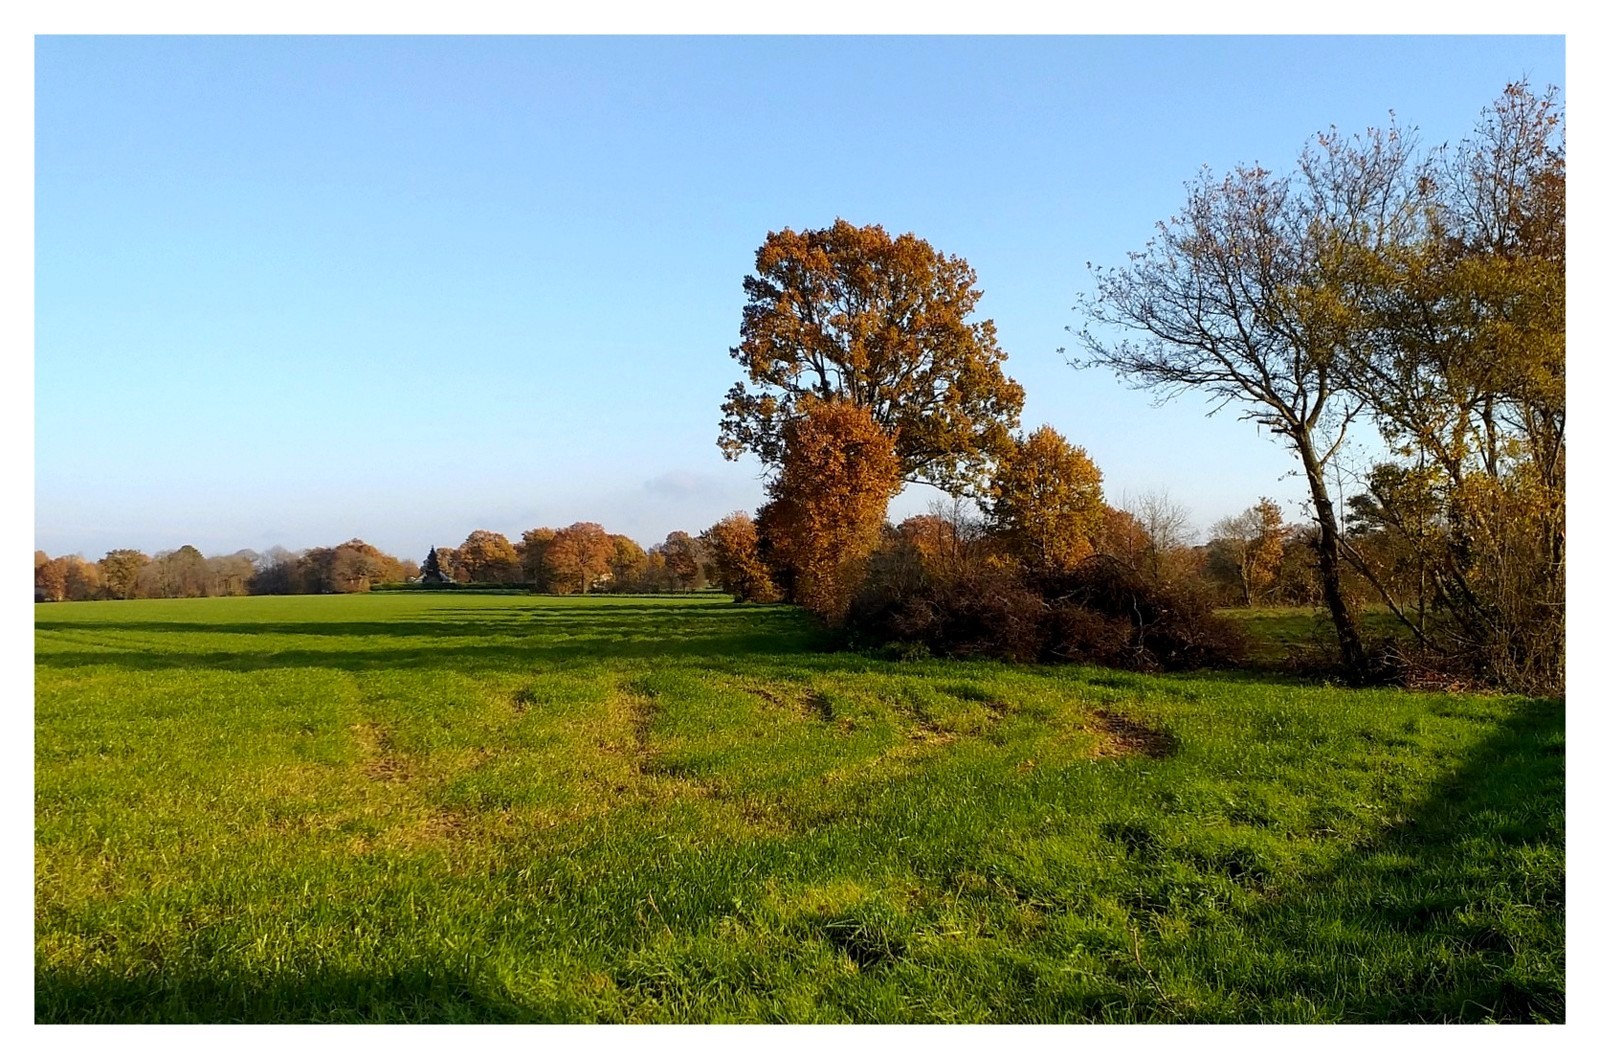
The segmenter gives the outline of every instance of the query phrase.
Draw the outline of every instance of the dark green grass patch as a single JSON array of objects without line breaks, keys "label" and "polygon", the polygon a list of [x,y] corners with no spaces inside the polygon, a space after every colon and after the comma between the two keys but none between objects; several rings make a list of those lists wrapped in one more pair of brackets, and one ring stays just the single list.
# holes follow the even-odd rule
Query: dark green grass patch
[{"label": "dark green grass patch", "polygon": [[42,1021],[1559,1021],[1564,1019],[1564,723],[1560,702],[1341,689],[1256,674],[1135,675],[1088,668],[891,660],[823,652],[801,614],[783,607],[738,607],[716,596],[616,599],[397,593],[383,595],[42,605],[36,613],[36,1017]]}]

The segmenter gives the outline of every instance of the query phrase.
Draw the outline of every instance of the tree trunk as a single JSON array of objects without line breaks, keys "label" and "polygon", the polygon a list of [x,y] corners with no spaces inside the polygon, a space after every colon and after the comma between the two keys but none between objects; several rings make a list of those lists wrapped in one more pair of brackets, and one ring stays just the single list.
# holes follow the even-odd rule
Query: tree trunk
[{"label": "tree trunk", "polygon": [[1337,637],[1343,665],[1349,676],[1359,678],[1365,673],[1366,661],[1356,622],[1343,596],[1339,567],[1339,545],[1340,535],[1337,514],[1328,494],[1320,463],[1316,458],[1314,446],[1308,434],[1302,434],[1296,441],[1310,488],[1319,531],[1317,545],[1318,566],[1324,592],[1324,597]]}]

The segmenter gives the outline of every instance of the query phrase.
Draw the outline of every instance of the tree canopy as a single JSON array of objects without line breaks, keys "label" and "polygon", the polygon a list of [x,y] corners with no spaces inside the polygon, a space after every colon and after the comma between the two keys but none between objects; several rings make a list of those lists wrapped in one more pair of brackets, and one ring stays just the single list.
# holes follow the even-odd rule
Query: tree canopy
[{"label": "tree canopy", "polygon": [[946,256],[911,233],[893,236],[880,226],[859,227],[838,219],[827,229],[771,232],[756,254],[756,273],[746,276],[741,343],[730,351],[750,380],[732,386],[724,403],[719,445],[730,460],[751,451],[771,470],[781,463],[785,426],[797,417],[800,397],[846,401],[865,409],[881,430],[894,437],[902,480],[923,482],[958,491],[971,491],[1017,422],[1024,396],[1023,388],[1001,370],[1004,360],[991,319],[969,322],[981,296],[973,269],[960,258]]}]

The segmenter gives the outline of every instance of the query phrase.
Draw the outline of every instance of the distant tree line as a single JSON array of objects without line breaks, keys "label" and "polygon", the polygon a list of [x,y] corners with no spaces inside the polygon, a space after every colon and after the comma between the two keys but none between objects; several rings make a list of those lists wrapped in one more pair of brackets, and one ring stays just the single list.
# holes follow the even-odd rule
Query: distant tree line
[{"label": "distant tree line", "polygon": [[416,563],[398,559],[356,538],[333,547],[317,547],[295,552],[277,546],[262,552],[243,550],[225,555],[207,557],[190,544],[151,555],[135,549],[113,549],[95,562],[78,555],[50,557],[41,551],[35,551],[35,599],[41,601],[338,593],[367,591],[374,584],[417,577],[420,571]]},{"label": "distant tree line", "polygon": [[545,527],[526,530],[515,543],[504,535],[486,530],[474,530],[458,547],[435,547],[424,564],[422,580],[441,580],[461,583],[518,585],[539,592],[566,594],[598,592],[639,593],[694,591],[718,582],[718,575],[706,539],[681,530],[670,532],[664,541],[647,549],[626,535],[609,533],[597,522],[579,522],[560,529]]},{"label": "distant tree line", "polygon": [[134,549],[113,549],[94,562],[78,555],[51,556],[35,551],[35,600],[42,601],[345,593],[367,592],[376,586],[436,580],[478,585],[509,585],[550,593],[693,591],[717,582],[718,576],[707,541],[677,530],[648,550],[622,534],[609,534],[598,523],[580,522],[559,530],[543,528],[526,531],[515,545],[502,534],[477,529],[456,547],[435,547],[422,565],[395,557],[359,539],[295,552],[279,547],[207,557],[190,544],[149,555]]}]

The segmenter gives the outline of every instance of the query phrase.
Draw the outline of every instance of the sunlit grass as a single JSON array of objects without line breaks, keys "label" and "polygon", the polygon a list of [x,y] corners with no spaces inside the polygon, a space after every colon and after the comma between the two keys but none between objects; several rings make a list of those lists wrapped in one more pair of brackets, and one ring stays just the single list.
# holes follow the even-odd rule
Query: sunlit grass
[{"label": "sunlit grass", "polygon": [[786,607],[739,608],[718,597],[632,599],[391,595],[47,605],[36,616],[36,1016],[41,1020],[1083,1021],[1564,1019],[1564,722],[1559,702],[1345,690],[1250,673],[1148,677],[1095,669],[880,659],[822,652],[804,617]]}]

